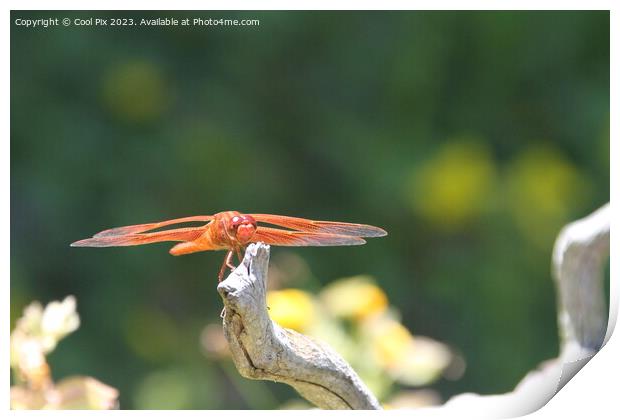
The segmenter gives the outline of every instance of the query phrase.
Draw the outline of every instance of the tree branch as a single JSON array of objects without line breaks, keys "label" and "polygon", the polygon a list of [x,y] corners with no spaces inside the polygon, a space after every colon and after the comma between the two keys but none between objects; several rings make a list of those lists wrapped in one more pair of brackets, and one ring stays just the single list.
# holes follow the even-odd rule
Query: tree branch
[{"label": "tree branch", "polygon": [[597,352],[603,344],[607,327],[608,315],[606,309],[603,286],[603,273],[609,253],[610,227],[610,206],[607,204],[587,217],[567,225],[560,233],[555,245],[553,255],[553,271],[558,297],[558,319],[561,341],[561,355],[568,362],[591,356]]},{"label": "tree branch", "polygon": [[458,414],[465,410],[470,413],[477,412],[481,418],[515,417],[525,415],[542,407],[592,358],[604,343],[608,317],[603,293],[603,272],[609,253],[610,224],[611,214],[609,203],[588,216],[565,226],[559,234],[554,247],[552,263],[552,270],[558,297],[558,323],[560,338],[560,353],[558,357],[544,362],[538,368],[531,371],[519,382],[513,391],[498,395],[481,395],[470,393],[455,396],[440,408],[424,409],[429,413],[441,410],[443,417],[449,413]]},{"label": "tree branch", "polygon": [[217,286],[224,303],[223,328],[232,353],[233,360],[240,374],[247,378],[282,382],[290,385],[303,397],[321,408],[332,409],[381,409],[380,405],[355,372],[343,359],[324,343],[291,330],[282,328],[269,318],[266,302],[266,287],[270,246],[260,243],[248,245],[243,262],[229,276]]}]

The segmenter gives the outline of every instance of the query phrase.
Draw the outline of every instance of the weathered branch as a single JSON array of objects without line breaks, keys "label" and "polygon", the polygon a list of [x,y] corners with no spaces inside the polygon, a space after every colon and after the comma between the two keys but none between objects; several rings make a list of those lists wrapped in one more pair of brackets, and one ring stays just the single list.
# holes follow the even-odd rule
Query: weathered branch
[{"label": "weathered branch", "polygon": [[603,344],[607,327],[608,318],[603,287],[603,273],[609,253],[610,229],[610,206],[607,204],[587,217],[567,225],[558,236],[553,253],[553,271],[558,297],[558,321],[561,339],[561,355],[568,362],[591,356],[597,352]]},{"label": "weathered branch", "polygon": [[225,308],[223,319],[224,332],[229,344],[235,365],[242,376],[252,379],[271,380],[288,384],[295,388],[300,395],[321,408],[332,409],[381,409],[380,405],[355,372],[343,359],[324,343],[291,330],[282,328],[269,318],[266,302],[266,287],[269,256],[269,246],[261,243],[249,245],[242,263],[232,272],[230,276],[218,285],[218,290],[224,302]]},{"label": "weathered branch", "polygon": [[439,409],[425,409],[430,413],[440,409],[445,416],[448,412],[460,413],[464,410],[479,413],[479,418],[515,417],[525,415],[542,407],[592,358],[604,343],[608,317],[603,293],[603,271],[609,255],[610,222],[611,214],[609,203],[587,217],[569,224],[562,229],[556,241],[553,254],[552,267],[558,298],[558,319],[560,338],[560,354],[557,358],[542,363],[540,367],[529,372],[510,393],[498,395],[480,395],[469,393],[455,396]]}]

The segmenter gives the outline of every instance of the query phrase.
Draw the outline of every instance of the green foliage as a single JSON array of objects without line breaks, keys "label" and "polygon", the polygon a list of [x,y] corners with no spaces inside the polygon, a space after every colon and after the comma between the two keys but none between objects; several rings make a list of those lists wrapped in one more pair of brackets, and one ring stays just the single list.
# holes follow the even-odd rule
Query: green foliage
[{"label": "green foliage", "polygon": [[[286,385],[249,382],[238,377],[227,361],[203,357],[199,339],[205,325],[219,321],[221,303],[215,289],[221,253],[205,253],[172,258],[166,244],[102,250],[69,248],[69,243],[110,227],[227,210],[270,213],[375,224],[390,234],[361,247],[273,250],[272,270],[295,277],[287,286],[317,292],[335,278],[366,274],[373,277],[402,316],[401,323],[416,334],[436,338],[463,356],[468,368],[458,381],[441,380],[431,385],[444,399],[459,392],[506,392],[537,363],[558,353],[554,293],[549,271],[551,246],[562,224],[584,215],[609,200],[609,12],[46,12],[44,17],[196,17],[259,18],[259,28],[110,28],[76,27],[29,30],[11,26],[11,322],[27,302],[76,295],[84,327],[64,340],[62,350],[49,356],[59,378],[83,370],[120,390],[122,408],[145,408],[155,401],[157,408],[274,408],[296,396]],[[312,270],[293,270],[278,259],[289,252]],[[37,12],[12,12],[12,16],[41,18]]]}]

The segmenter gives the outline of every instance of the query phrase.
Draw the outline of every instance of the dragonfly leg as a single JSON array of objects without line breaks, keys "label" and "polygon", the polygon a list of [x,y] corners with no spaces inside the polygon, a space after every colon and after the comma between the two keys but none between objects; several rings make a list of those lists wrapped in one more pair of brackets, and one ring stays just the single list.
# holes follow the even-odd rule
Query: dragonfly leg
[{"label": "dragonfly leg", "polygon": [[232,263],[233,259],[233,250],[230,250],[227,254],[227,256],[225,262],[227,266],[228,267],[232,270],[236,269],[236,265],[235,267]]},{"label": "dragonfly leg", "polygon": [[[220,271],[218,277],[218,282],[222,282],[224,274],[227,267],[233,270],[236,268],[232,263],[233,254],[233,250],[229,250],[227,253],[223,263],[220,269]],[[219,316],[223,319],[225,317],[226,311],[226,307],[224,307],[221,312]]]},{"label": "dragonfly leg", "polygon": [[232,263],[233,251],[231,250],[230,249],[227,253],[218,275],[218,282],[222,281],[227,267],[233,270],[236,268]]}]

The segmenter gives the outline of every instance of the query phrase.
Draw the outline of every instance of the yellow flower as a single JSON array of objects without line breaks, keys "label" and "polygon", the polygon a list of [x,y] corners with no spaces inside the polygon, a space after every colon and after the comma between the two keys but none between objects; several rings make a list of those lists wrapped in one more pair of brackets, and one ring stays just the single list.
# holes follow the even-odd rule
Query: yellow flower
[{"label": "yellow flower", "polygon": [[388,300],[384,292],[374,284],[371,277],[365,276],[358,276],[350,278],[341,279],[326,287],[323,291],[320,296],[326,307],[333,315],[345,318],[361,319],[382,312],[387,308]]},{"label": "yellow flower", "polygon": [[468,140],[447,143],[441,146],[436,155],[414,170],[408,188],[408,193],[413,210],[421,217],[440,228],[447,230],[455,230],[460,228],[484,210],[488,202],[488,197],[492,191],[496,177],[496,169],[490,153],[485,144]]},{"label": "yellow flower", "polygon": [[373,350],[380,363],[387,368],[391,368],[398,367],[410,352],[414,342],[413,336],[408,329],[398,322],[388,318],[380,320],[378,325],[373,326],[374,331],[373,336]]},{"label": "yellow flower", "polygon": [[48,352],[54,349],[58,341],[70,333],[78,329],[80,324],[80,320],[76,310],[76,300],[74,296],[67,296],[62,302],[54,301],[47,304],[41,318],[41,330],[43,334],[45,348]]},{"label": "yellow flower", "polygon": [[450,351],[444,344],[426,337],[417,336],[414,338],[408,329],[398,321],[390,317],[389,312],[367,320],[364,331],[368,334],[370,344],[374,357],[378,364],[384,368],[391,378],[403,384],[417,386],[429,383],[436,379],[449,364],[452,359],[452,355]]},{"label": "yellow flower", "polygon": [[536,146],[519,155],[512,163],[507,173],[507,189],[509,210],[512,214],[518,228],[532,243],[546,249],[550,247],[559,230],[570,218],[570,213],[575,207],[575,203],[583,202],[587,195],[588,181],[580,171],[559,152],[549,147]]},{"label": "yellow flower", "polygon": [[44,309],[39,302],[33,302],[24,309],[23,316],[16,323],[15,333],[19,332],[19,334],[36,339],[40,342],[42,350],[45,354],[50,353],[61,339],[78,328],[80,323],[79,317],[76,311],[76,300],[74,296],[68,296],[62,301],[51,301]]},{"label": "yellow flower", "polygon": [[74,296],[67,296],[62,302],[56,301],[50,302],[44,309],[39,302],[33,302],[24,309],[23,316],[17,320],[15,329],[11,332],[10,355],[11,367],[15,369],[21,379],[26,381],[31,389],[39,390],[48,386],[51,382],[50,369],[46,361],[45,355],[51,352],[56,346],[58,341],[79,327],[79,317],[76,311],[76,301]]},{"label": "yellow flower", "polygon": [[292,329],[301,332],[307,330],[313,323],[316,317],[313,298],[309,293],[296,289],[285,289],[281,290],[268,292],[267,297],[267,304],[269,308],[269,313],[272,319],[283,327]]},{"label": "yellow flower", "polygon": [[452,359],[452,354],[446,345],[432,339],[420,336],[416,336],[412,346],[408,347],[408,351],[406,355],[398,366],[390,370],[390,375],[396,380],[401,383],[412,386],[418,386],[427,384],[437,379],[442,372],[447,368]]},{"label": "yellow flower", "polygon": [[111,68],[107,71],[102,82],[103,99],[110,110],[119,118],[126,121],[139,123],[151,121],[161,116],[167,107],[170,100],[166,82],[159,68],[152,62],[141,60],[132,60]]}]

